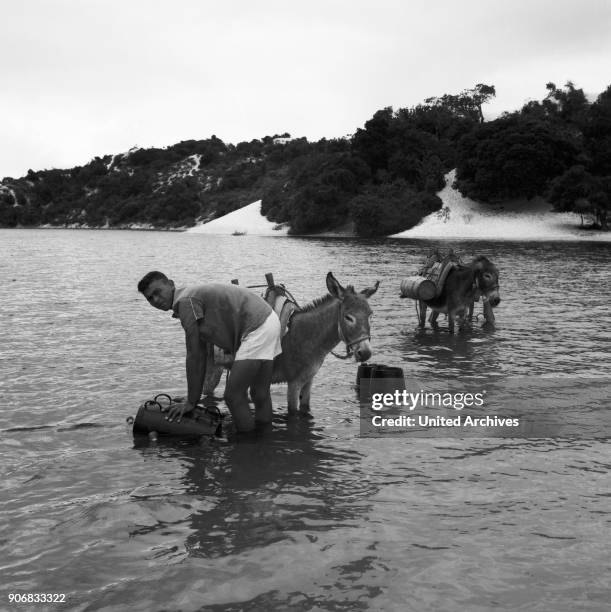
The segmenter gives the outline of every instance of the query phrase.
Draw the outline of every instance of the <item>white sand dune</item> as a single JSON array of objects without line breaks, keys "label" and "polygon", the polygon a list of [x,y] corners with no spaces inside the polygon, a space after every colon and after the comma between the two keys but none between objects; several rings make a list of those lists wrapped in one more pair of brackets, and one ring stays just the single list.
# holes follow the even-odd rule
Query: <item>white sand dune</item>
[{"label": "white sand dune", "polygon": [[600,232],[580,229],[580,216],[574,213],[554,213],[550,204],[539,198],[527,203],[523,199],[496,205],[482,204],[462,196],[459,191],[452,187],[455,176],[454,170],[446,175],[446,186],[437,194],[443,201],[443,209],[424,218],[416,227],[392,236],[400,238],[445,239],[478,239],[540,241],[549,240],[572,240],[611,241],[611,232]]},{"label": "white sand dune", "polygon": [[[447,239],[535,241],[558,240],[611,241],[611,232],[600,232],[580,229],[580,216],[573,213],[553,213],[550,204],[539,198],[527,203],[523,200],[508,202],[498,205],[481,204],[463,196],[452,186],[455,174],[453,170],[446,177],[446,185],[437,195],[442,199],[444,210],[426,216],[416,227],[392,236],[398,238]],[[261,199],[217,219],[186,230],[192,233],[230,235],[236,233],[261,236],[284,236],[288,234],[288,226],[277,228],[277,224],[266,219],[261,213]],[[328,235],[353,235],[350,231],[333,233]]]},{"label": "white sand dune", "polygon": [[201,224],[187,230],[190,233],[229,235],[237,233],[243,233],[248,235],[267,236],[285,236],[288,232],[288,226],[283,226],[275,230],[277,224],[266,219],[261,213],[261,200],[257,201],[209,222]]}]

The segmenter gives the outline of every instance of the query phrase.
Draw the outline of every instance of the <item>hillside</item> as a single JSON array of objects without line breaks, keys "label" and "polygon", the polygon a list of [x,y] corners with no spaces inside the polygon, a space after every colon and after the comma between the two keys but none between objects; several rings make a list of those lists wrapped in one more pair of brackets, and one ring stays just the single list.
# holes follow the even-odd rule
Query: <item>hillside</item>
[{"label": "hillside", "polygon": [[561,213],[553,212],[551,205],[541,198],[527,204],[522,199],[510,200],[495,205],[483,204],[462,195],[455,187],[455,170],[446,175],[446,186],[437,194],[443,202],[443,209],[426,217],[416,226],[393,236],[395,238],[408,238],[446,240],[462,239],[473,240],[500,240],[523,241],[568,240],[611,241],[611,232],[587,230],[582,228],[582,219],[579,214],[569,212]]},{"label": "hillside", "polygon": [[[611,232],[582,229],[582,218],[576,213],[555,213],[548,202],[540,198],[528,204],[519,199],[495,205],[480,203],[462,195],[455,187],[455,170],[446,175],[446,186],[437,193],[443,204],[442,209],[427,216],[412,229],[390,236],[396,238],[435,240],[500,240],[523,241],[611,241]],[[257,201],[217,219],[186,230],[190,233],[214,235],[283,236],[288,232],[287,226],[268,221],[261,213],[261,202]],[[353,228],[343,227],[330,234],[336,236],[355,236]]]},{"label": "hillside", "polygon": [[126,153],[97,157],[85,166],[64,170],[29,171],[25,177],[17,179],[6,177],[0,186],[0,226],[32,226],[147,228],[178,229],[220,216],[262,197],[263,193],[285,178],[285,151],[270,138],[268,142],[257,141],[233,147],[213,137],[207,140],[182,142],[164,149],[132,149]]},{"label": "hillside", "polygon": [[[430,185],[436,185],[441,179],[440,163],[415,173],[411,182],[389,175],[390,181],[375,180],[370,167],[348,139],[326,140],[310,143],[305,138],[293,139],[287,136],[227,145],[215,137],[201,141],[186,141],[165,149],[132,149],[126,153],[97,157],[85,166],[62,170],[31,171],[20,179],[4,178],[0,187],[0,227],[126,228],[133,229],[186,229],[222,217],[255,201],[261,201],[261,211],[273,225],[282,224],[289,233],[298,234],[328,232],[360,221],[363,232],[386,234],[415,224],[426,214],[441,207],[441,202],[423,184],[431,175]],[[430,158],[434,151],[419,145],[417,152],[423,159]]]},{"label": "hillside", "polygon": [[[594,229],[608,230],[611,213],[611,86],[592,103],[570,82],[562,89],[548,82],[548,94],[542,102],[529,102],[520,110],[486,123],[480,107],[496,94],[493,86],[480,84],[457,95],[444,95],[412,108],[380,110],[349,138],[311,142],[285,134],[232,145],[215,138],[184,141],[165,148],[133,149],[121,154],[105,155],[73,169],[31,170],[22,178],[5,177],[0,184],[0,227],[69,227],[187,229],[215,219],[260,200],[260,212],[271,223],[285,227],[290,235],[339,232],[351,227],[361,237],[396,235],[408,231],[414,236],[433,223],[447,227],[449,213],[452,226],[466,237],[477,235],[493,218],[499,230],[511,214],[553,214],[541,209],[543,199],[558,213],[575,213]],[[453,179],[452,206],[443,205],[444,174],[456,167]]]}]

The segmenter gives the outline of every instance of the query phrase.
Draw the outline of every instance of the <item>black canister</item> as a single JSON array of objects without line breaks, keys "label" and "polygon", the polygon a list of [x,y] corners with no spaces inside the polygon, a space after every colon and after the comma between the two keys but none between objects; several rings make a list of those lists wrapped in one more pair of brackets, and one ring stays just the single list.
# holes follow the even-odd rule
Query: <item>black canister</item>
[{"label": "black canister", "polygon": [[374,371],[378,366],[377,364],[373,364],[361,363],[358,367],[357,371],[356,384],[357,390],[361,386],[363,379],[369,380],[372,376]]},{"label": "black canister", "polygon": [[403,370],[399,367],[392,366],[388,366],[381,364],[362,364],[358,366],[356,385],[361,401],[370,401],[373,393],[393,393],[397,390],[402,391],[406,388]]},{"label": "black canister", "polygon": [[155,432],[159,435],[164,435],[191,438],[207,435],[221,435],[222,429],[222,420],[223,416],[216,407],[209,407],[197,406],[193,411],[182,416],[179,422],[166,420],[168,407],[154,400],[149,400],[140,406],[133,424],[133,435],[146,435]]},{"label": "black canister", "polygon": [[375,369],[370,380],[369,391],[369,396],[376,394],[393,394],[397,391],[403,392],[406,387],[402,368],[393,366],[389,366],[378,364]]}]

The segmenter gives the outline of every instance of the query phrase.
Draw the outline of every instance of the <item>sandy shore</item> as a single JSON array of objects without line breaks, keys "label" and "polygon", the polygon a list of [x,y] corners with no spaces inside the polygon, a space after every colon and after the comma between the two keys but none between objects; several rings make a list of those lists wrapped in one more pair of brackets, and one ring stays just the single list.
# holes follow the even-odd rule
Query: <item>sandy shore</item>
[{"label": "sandy shore", "polygon": [[[442,199],[443,209],[426,217],[416,227],[392,236],[396,238],[454,240],[458,239],[479,240],[546,241],[553,240],[611,242],[611,232],[604,232],[580,229],[581,217],[573,213],[554,213],[550,204],[539,198],[530,202],[517,200],[497,205],[481,204],[463,196],[453,187],[454,171],[446,174],[446,185],[437,195]],[[259,200],[217,219],[188,229],[189,233],[230,235],[237,234],[264,236],[287,236],[288,228],[267,220],[261,213],[261,201]],[[317,236],[353,236],[349,228],[342,231],[321,233]]]},{"label": "sandy shore", "polygon": [[264,236],[284,236],[288,234],[288,226],[281,227],[277,224],[266,219],[261,213],[261,200],[259,200],[207,223],[201,224],[188,229],[187,232],[191,233],[224,235],[241,234]]},{"label": "sandy shore", "polygon": [[533,241],[562,240],[611,241],[611,232],[604,232],[580,229],[581,220],[579,215],[572,213],[552,213],[552,205],[539,197],[532,201],[516,200],[496,205],[482,204],[462,196],[459,191],[452,187],[455,171],[446,174],[446,186],[437,194],[443,201],[443,209],[424,218],[416,227],[393,236],[399,238],[492,240]]}]

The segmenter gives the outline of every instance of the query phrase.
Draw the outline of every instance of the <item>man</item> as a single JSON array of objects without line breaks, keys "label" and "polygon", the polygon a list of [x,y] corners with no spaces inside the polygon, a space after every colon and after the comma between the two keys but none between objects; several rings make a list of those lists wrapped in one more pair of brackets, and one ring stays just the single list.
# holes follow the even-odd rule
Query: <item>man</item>
[{"label": "man", "polygon": [[[226,386],[224,397],[238,431],[248,431],[254,429],[255,422],[268,423],[272,421],[272,407],[270,389],[274,357],[281,353],[280,338],[280,323],[278,317],[264,300],[249,290],[230,284],[210,284],[176,288],[174,282],[161,272],[153,271],[145,275],[138,284],[138,289],[152,306],[165,311],[172,310],[174,318],[179,318],[185,332],[186,346],[186,369],[188,388],[186,403],[173,405],[168,412],[168,418],[180,420],[182,415],[192,410],[200,399],[205,375],[207,343],[211,343],[227,351],[234,353],[235,357]],[[248,399],[249,388],[255,407],[255,419],[251,415]]]}]

